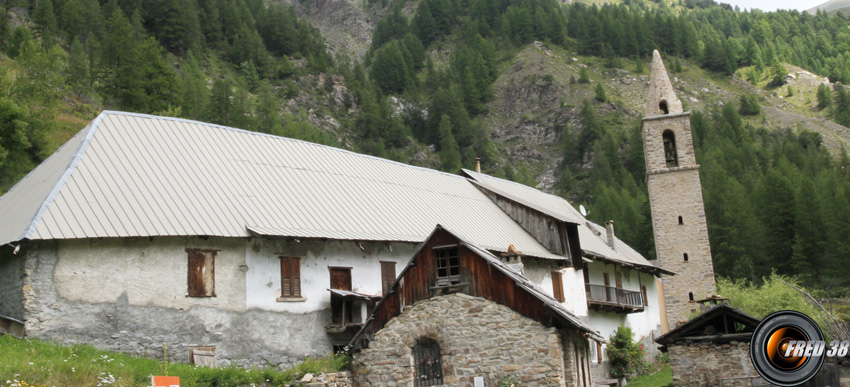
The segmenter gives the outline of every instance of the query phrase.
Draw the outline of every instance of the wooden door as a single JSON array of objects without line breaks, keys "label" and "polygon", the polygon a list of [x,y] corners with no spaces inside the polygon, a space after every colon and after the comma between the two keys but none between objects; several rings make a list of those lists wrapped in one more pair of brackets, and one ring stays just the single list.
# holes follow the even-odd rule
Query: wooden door
[{"label": "wooden door", "polygon": [[336,289],[350,291],[352,290],[351,268],[338,268],[330,267],[330,280],[332,289]]}]

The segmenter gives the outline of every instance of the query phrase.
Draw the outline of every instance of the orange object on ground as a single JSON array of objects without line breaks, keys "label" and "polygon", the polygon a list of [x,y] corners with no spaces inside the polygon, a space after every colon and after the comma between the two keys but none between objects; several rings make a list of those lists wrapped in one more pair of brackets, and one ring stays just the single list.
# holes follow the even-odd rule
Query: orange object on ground
[{"label": "orange object on ground", "polygon": [[152,376],[152,387],[180,387],[180,382],[179,377],[173,376]]}]

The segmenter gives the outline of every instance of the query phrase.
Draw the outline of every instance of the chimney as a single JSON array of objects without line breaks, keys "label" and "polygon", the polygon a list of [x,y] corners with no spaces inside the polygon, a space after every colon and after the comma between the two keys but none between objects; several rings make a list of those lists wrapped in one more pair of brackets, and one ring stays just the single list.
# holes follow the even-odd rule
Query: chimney
[{"label": "chimney", "polygon": [[607,236],[607,241],[609,246],[613,249],[615,249],[615,243],[614,224],[614,220],[610,220],[605,223],[605,225]]},{"label": "chimney", "polygon": [[480,157],[476,157],[476,168],[475,168],[477,173],[481,173],[481,166]]}]

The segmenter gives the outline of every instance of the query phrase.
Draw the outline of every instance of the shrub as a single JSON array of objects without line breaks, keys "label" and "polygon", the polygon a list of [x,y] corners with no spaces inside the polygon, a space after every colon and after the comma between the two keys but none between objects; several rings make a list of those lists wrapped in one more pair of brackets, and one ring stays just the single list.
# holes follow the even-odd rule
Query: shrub
[{"label": "shrub", "polygon": [[612,374],[643,374],[647,369],[647,365],[645,359],[645,353],[642,345],[633,340],[633,333],[631,328],[620,326],[614,334],[610,336],[610,343],[608,347],[608,355],[610,362]]}]

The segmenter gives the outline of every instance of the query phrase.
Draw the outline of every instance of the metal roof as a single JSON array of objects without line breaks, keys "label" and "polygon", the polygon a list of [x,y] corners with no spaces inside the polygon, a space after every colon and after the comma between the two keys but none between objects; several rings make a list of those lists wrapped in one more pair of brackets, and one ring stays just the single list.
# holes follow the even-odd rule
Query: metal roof
[{"label": "metal roof", "polygon": [[607,234],[604,227],[589,221],[585,221],[579,228],[579,232],[581,247],[585,255],[611,262],[635,267],[637,269],[654,273],[674,274],[655,265],[629,246],[624,242],[615,236],[615,247],[613,250],[607,242]]},{"label": "metal roof", "polygon": [[257,235],[339,239],[422,242],[438,223],[462,232],[479,247],[504,252],[511,243],[526,255],[555,259],[567,259],[551,253],[524,230],[466,178],[316,144],[194,121],[106,110],[0,199],[0,212],[5,220],[0,225],[0,244],[22,240],[187,235],[238,237]]},{"label": "metal roof", "polygon": [[654,265],[639,253],[615,236],[616,241],[615,245],[616,249],[612,249],[607,242],[607,236],[605,228],[587,220],[568,202],[564,198],[543,192],[528,186],[503,179],[464,169],[463,173],[469,177],[475,184],[494,193],[563,221],[578,224],[580,244],[585,255],[594,257],[611,262],[635,267],[646,271],[673,274]]},{"label": "metal roof", "polygon": [[507,180],[464,169],[463,173],[470,177],[473,183],[480,186],[485,189],[557,219],[565,222],[577,224],[581,223],[583,219],[579,213],[563,198],[555,195],[549,194],[525,185]]}]

